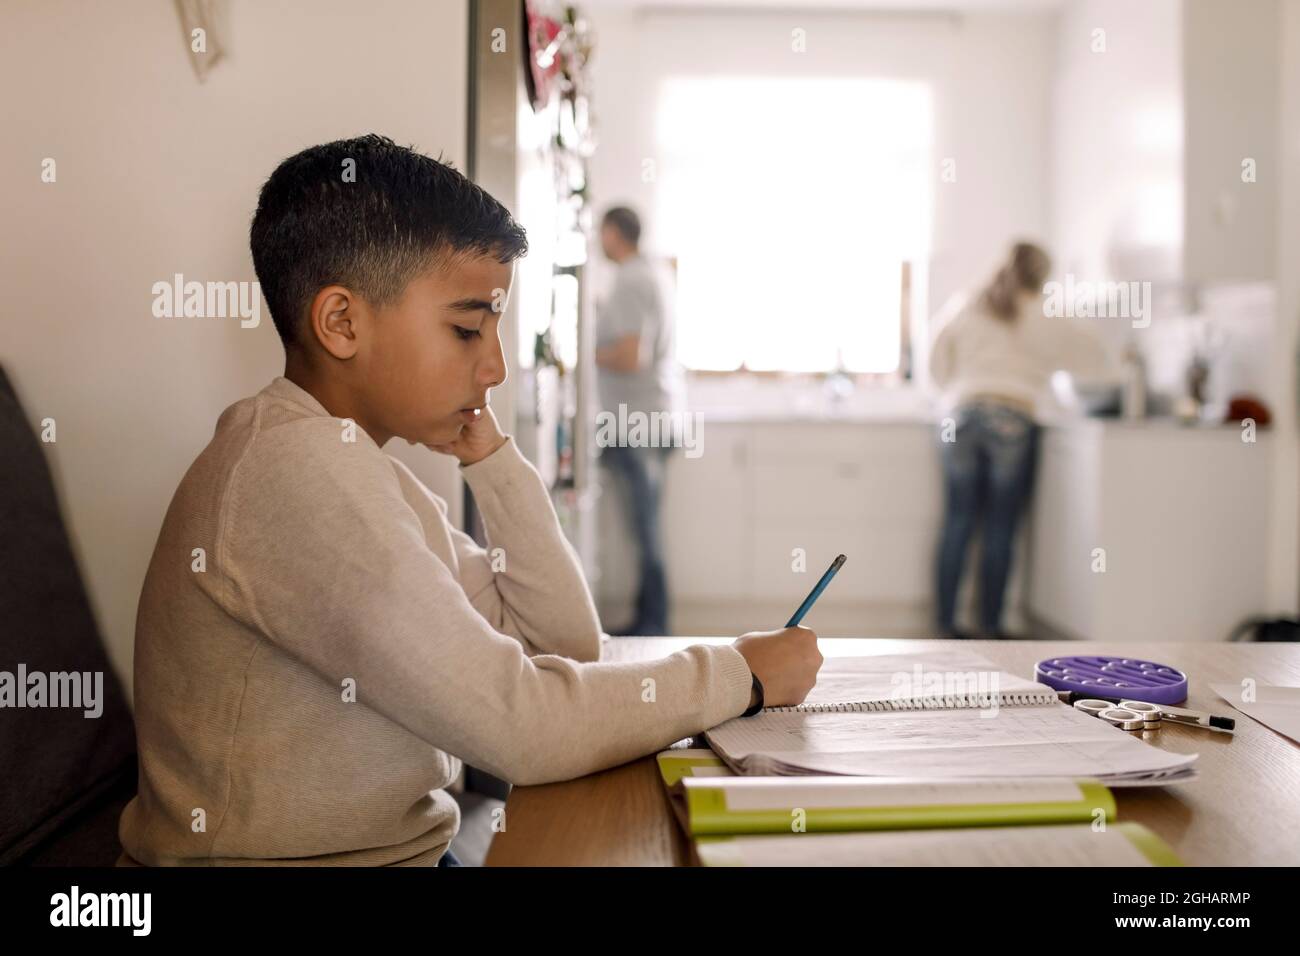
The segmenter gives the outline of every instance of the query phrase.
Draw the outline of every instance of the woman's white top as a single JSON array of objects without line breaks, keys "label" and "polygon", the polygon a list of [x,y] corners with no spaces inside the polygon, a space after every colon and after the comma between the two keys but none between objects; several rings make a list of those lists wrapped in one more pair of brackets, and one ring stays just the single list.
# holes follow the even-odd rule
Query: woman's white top
[{"label": "woman's white top", "polygon": [[930,378],[942,390],[944,407],[954,408],[976,395],[1001,395],[1035,409],[1040,414],[1051,402],[1050,379],[1059,370],[1084,378],[1109,377],[1112,371],[1106,348],[1097,330],[1086,319],[1044,316],[1041,296],[1022,305],[1016,318],[1008,322],[990,313],[975,300],[959,297],[949,302],[936,318],[937,329],[930,356]]}]

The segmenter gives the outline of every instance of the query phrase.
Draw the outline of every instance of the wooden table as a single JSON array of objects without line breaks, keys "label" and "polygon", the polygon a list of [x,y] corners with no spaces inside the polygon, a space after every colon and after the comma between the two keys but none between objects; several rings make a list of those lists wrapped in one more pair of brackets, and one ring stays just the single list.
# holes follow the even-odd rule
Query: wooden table
[{"label": "wooden table", "polygon": [[[1188,865],[1300,865],[1300,746],[1237,711],[1208,688],[1211,682],[1238,683],[1247,676],[1261,683],[1300,685],[1300,645],[1151,643],[1121,645],[1099,642],[963,641],[960,646],[988,658],[1010,673],[1032,678],[1034,662],[1050,656],[1092,653],[1154,659],[1182,669],[1191,678],[1187,707],[1236,717],[1235,736],[1167,724],[1147,737],[1153,746],[1179,753],[1198,753],[1199,779],[1167,788],[1115,789],[1119,820],[1140,822],[1164,839]],[[652,866],[688,864],[688,845],[671,812],[652,754],[633,762],[571,781],[512,789],[506,806],[507,831],[496,834],[486,861],[491,866],[528,865]],[[824,656],[879,654],[953,648],[952,642],[935,640],[824,639],[819,643]],[[604,660],[633,660],[664,656],[691,644],[729,642],[719,638],[617,638],[606,642]]]}]

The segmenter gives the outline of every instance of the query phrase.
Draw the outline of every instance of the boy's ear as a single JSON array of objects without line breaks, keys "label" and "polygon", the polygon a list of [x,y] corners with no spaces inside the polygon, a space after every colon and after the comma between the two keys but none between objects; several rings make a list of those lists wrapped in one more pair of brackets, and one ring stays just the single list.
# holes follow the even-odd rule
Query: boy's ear
[{"label": "boy's ear", "polygon": [[358,337],[361,306],[360,299],[344,286],[332,285],[321,288],[312,300],[307,318],[305,333],[329,354],[338,359],[350,359],[355,355],[359,345]]}]

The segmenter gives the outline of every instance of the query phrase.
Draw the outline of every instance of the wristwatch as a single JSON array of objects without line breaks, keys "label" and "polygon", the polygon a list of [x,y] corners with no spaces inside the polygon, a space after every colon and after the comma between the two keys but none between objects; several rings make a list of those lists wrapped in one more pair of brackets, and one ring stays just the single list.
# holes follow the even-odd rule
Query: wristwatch
[{"label": "wristwatch", "polygon": [[764,689],[757,675],[751,672],[752,680],[752,690],[757,693],[757,698],[756,703],[743,712],[741,716],[746,717],[756,714],[763,709],[764,703]]}]

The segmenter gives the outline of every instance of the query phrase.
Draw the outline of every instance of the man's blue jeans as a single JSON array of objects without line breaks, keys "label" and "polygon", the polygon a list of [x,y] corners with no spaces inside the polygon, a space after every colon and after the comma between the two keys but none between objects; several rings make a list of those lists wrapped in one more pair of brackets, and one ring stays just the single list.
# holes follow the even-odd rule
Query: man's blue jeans
[{"label": "man's blue jeans", "polygon": [[620,475],[625,483],[641,570],[634,622],[626,629],[626,633],[640,635],[666,635],[669,601],[660,527],[660,510],[666,464],[673,447],[631,447],[610,445],[601,449],[601,459],[613,473]]},{"label": "man's blue jeans", "polygon": [[979,401],[959,407],[955,414],[955,441],[941,441],[945,491],[945,513],[937,563],[937,622],[941,635],[954,635],[957,597],[968,545],[976,525],[982,523],[982,548],[978,586],[980,630],[988,636],[1000,635],[1004,596],[1011,565],[1016,528],[1031,494],[1037,455],[1038,427],[1027,415],[1001,404]]}]

